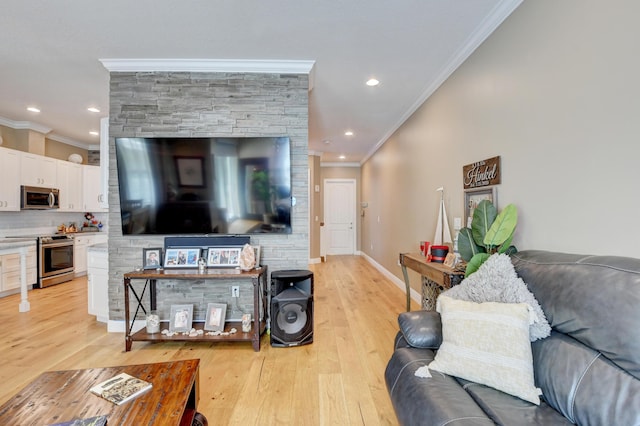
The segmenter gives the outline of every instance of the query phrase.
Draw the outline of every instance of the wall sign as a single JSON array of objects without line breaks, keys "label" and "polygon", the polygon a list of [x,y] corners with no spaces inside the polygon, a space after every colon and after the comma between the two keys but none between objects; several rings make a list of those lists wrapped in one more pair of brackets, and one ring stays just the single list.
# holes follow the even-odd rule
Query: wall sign
[{"label": "wall sign", "polygon": [[500,184],[501,182],[500,155],[498,156],[463,166],[463,184],[464,189],[476,188],[493,185]]}]

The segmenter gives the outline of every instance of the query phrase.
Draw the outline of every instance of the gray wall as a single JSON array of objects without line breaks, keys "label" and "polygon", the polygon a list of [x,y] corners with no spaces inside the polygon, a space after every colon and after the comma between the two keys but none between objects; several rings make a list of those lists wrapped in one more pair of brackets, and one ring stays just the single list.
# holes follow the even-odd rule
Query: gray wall
[{"label": "gray wall", "polygon": [[[309,255],[308,187],[308,75],[163,72],[120,73],[112,72],[110,84],[109,170],[109,294],[110,320],[124,320],[122,274],[141,266],[143,247],[163,247],[164,238],[160,236],[123,236],[121,230],[120,203],[118,189],[114,137],[186,136],[201,137],[228,136],[289,136],[291,141],[292,181],[292,193],[298,202],[292,212],[292,235],[257,235],[251,237],[251,244],[262,246],[262,264],[267,265],[270,271],[285,269],[307,269]],[[208,302],[227,302],[230,306],[228,316],[235,316],[247,306],[232,313],[229,284],[211,285],[198,281],[193,283],[165,284],[159,294],[159,304],[166,307],[173,303],[193,303],[195,307],[194,319],[201,316]],[[241,287],[241,305],[247,292]]]},{"label": "gray wall", "polygon": [[[524,2],[414,114],[395,133],[362,167],[362,201],[369,202],[369,211],[362,228],[362,250],[401,280],[402,275],[397,260],[399,252],[418,252],[418,241],[433,239],[438,212],[438,187],[444,186],[449,223],[463,215],[462,166],[500,154],[502,161],[502,184],[497,187],[499,208],[513,202],[519,208],[519,223],[514,240],[519,249],[540,249],[588,254],[607,254],[640,257],[634,218],[640,207],[638,194],[640,146],[640,126],[637,114],[640,109],[640,56],[634,54],[640,34],[637,18],[640,14],[640,2],[625,0],[606,2],[595,0],[538,0]],[[381,223],[373,220],[378,214]]]}]

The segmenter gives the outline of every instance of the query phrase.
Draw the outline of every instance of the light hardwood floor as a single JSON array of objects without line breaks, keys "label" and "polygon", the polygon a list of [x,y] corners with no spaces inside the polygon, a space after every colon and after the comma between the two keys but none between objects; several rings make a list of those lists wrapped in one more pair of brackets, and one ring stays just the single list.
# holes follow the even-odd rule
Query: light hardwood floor
[{"label": "light hardwood floor", "polygon": [[0,299],[1,348],[0,379],[0,405],[44,371],[113,366],[196,358],[200,359],[200,394],[199,409],[208,419],[210,425],[391,425],[398,424],[384,384],[384,369],[392,353],[393,339],[397,331],[397,314],[405,309],[405,294],[359,256],[330,256],[328,262],[309,266],[314,273],[314,342],[310,345],[288,348],[272,348],[266,335],[262,339],[261,352],[254,352],[250,343],[156,343],[134,342],[130,352],[124,352],[123,333],[106,333],[106,326],[87,314],[86,279],[82,278],[55,286],[30,292],[31,312],[18,313],[19,294]]}]

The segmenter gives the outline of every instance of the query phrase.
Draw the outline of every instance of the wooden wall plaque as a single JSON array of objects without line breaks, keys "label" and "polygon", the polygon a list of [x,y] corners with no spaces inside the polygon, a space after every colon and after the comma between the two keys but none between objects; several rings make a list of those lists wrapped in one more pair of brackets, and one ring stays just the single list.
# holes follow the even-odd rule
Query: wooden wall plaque
[{"label": "wooden wall plaque", "polygon": [[500,155],[491,158],[463,166],[463,188],[466,189],[476,188],[499,184],[501,183]]}]

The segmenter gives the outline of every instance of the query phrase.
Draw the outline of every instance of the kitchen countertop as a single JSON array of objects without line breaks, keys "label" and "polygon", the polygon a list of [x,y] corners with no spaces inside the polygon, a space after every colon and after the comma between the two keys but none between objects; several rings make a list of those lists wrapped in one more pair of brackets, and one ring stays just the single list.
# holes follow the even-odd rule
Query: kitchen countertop
[{"label": "kitchen countertop", "polygon": [[36,243],[35,239],[27,238],[0,238],[0,249],[8,249],[16,247],[26,247],[31,245],[35,245]]}]

